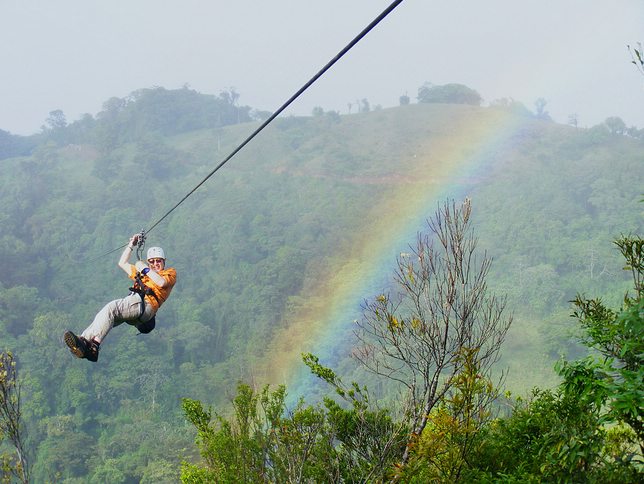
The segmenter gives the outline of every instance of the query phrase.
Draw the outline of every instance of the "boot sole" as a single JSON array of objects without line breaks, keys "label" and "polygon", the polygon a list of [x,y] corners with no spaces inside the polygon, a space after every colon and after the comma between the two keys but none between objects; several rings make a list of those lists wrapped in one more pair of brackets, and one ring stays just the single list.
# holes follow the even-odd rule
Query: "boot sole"
[{"label": "boot sole", "polygon": [[79,347],[79,343],[78,339],[74,334],[69,331],[66,331],[63,338],[65,343],[69,348],[72,354],[78,358],[84,358],[85,356],[83,350]]}]

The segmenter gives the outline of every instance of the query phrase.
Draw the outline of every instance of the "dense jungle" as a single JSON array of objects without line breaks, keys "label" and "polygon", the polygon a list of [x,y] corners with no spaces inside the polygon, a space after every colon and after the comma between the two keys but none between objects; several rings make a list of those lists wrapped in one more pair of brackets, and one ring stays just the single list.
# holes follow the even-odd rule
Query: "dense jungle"
[{"label": "dense jungle", "polygon": [[[234,91],[208,96],[189,89],[148,88],[106,101],[101,112],[68,123],[62,111],[53,111],[38,135],[20,137],[0,130],[0,348],[8,365],[15,364],[20,391],[22,434],[32,482],[378,482],[395,478],[407,482],[636,482],[642,473],[642,348],[641,245],[644,174],[644,132],[613,117],[591,128],[553,123],[542,105],[537,113],[507,98],[483,107],[476,91],[461,85],[424,87],[415,103],[404,95],[398,107],[384,109],[364,103],[352,115],[316,108],[310,117],[279,117],[148,235],[149,244],[163,246],[179,277],[170,299],[161,309],[155,331],[145,336],[125,324],[112,330],[96,364],[74,358],[60,340],[65,329],[82,330],[105,303],[126,294],[130,283],[117,266],[120,250],[130,236],[161,217],[271,114],[240,105]],[[355,303],[365,311],[356,323],[352,314],[341,317],[336,350],[318,357],[313,346],[290,348],[317,386],[294,395],[270,368],[275,355],[268,348],[298,324],[298,315],[312,304],[329,305],[319,290],[368,239],[400,240],[396,222],[409,219],[432,237],[430,221],[453,206],[455,220],[471,208],[466,233],[475,238],[477,259],[490,258],[484,290],[504,300],[503,315],[513,321],[499,343],[499,359],[485,369],[463,344],[448,390],[432,403],[428,421],[415,433],[400,383],[368,370],[355,358],[361,340],[351,338],[377,313],[391,315],[383,338],[397,334],[395,312],[383,292],[361,294]],[[386,291],[396,292],[396,270],[415,270],[402,254],[415,253],[417,239],[412,232],[381,265],[390,268]],[[6,427],[0,433],[5,475],[20,476]],[[5,372],[2,389],[15,392]]]}]

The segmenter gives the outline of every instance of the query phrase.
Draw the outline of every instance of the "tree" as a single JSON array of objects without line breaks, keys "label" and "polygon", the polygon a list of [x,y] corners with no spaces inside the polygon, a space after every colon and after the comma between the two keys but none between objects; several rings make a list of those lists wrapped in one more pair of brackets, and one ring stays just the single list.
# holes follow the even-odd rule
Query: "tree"
[{"label": "tree", "polygon": [[0,160],[3,159],[18,156],[28,155],[35,146],[36,144],[32,138],[17,135],[13,135],[9,132],[0,129]]},{"label": "tree", "polygon": [[252,110],[250,113],[250,119],[258,121],[263,122],[267,120],[273,114],[271,111],[263,110]]},{"label": "tree", "polygon": [[69,143],[69,132],[66,128],[68,127],[67,121],[65,115],[62,110],[55,110],[50,112],[45,122],[46,124],[41,127],[43,134],[46,134],[49,139],[60,145],[64,145]]},{"label": "tree", "polygon": [[644,396],[643,388],[644,376],[644,303],[642,299],[644,271],[644,239],[638,236],[621,236],[615,243],[626,261],[626,269],[631,272],[634,285],[634,296],[625,295],[623,307],[617,311],[606,307],[600,299],[588,299],[578,294],[573,303],[576,308],[573,315],[581,324],[585,332],[583,343],[588,347],[598,351],[604,357],[599,360],[592,357],[577,362],[564,364],[561,370],[566,385],[573,387],[581,387],[585,394],[591,395],[607,410],[603,417],[606,421],[625,423],[633,430],[639,442],[640,452],[644,454]]},{"label": "tree", "polygon": [[[140,138],[136,144],[136,150],[133,159],[138,168],[147,174],[151,178],[162,180],[170,178],[176,173],[178,169],[176,159],[187,158],[188,154],[183,154],[168,146],[163,137],[156,135],[147,135]],[[116,163],[116,169],[118,169],[119,160],[114,160]]]},{"label": "tree", "polygon": [[410,100],[409,96],[405,93],[399,97],[399,102],[400,106],[408,105],[410,104]]},{"label": "tree", "polygon": [[[233,403],[234,417],[228,420],[218,414],[213,417],[211,410],[205,410],[199,401],[183,399],[183,409],[186,416],[198,431],[197,441],[206,466],[183,463],[181,477],[183,482],[302,482],[303,478],[310,479],[316,472],[316,463],[327,458],[332,451],[327,445],[331,440],[323,435],[328,429],[323,411],[319,408],[305,407],[300,403],[292,413],[287,414],[285,404],[286,390],[283,385],[271,392],[267,385],[259,394],[246,384],[239,384]],[[315,449],[323,445],[323,452]]]},{"label": "tree", "polygon": [[240,96],[236,91],[235,87],[229,87],[228,89],[221,92],[219,97],[231,106],[236,106],[238,100]]},{"label": "tree", "polygon": [[531,117],[533,115],[528,108],[520,102],[513,99],[504,97],[505,98],[496,99],[490,102],[490,107],[500,108],[521,116]]},{"label": "tree", "polygon": [[583,344],[596,352],[582,360],[557,364],[558,372],[564,379],[555,390],[534,390],[528,402],[516,401],[509,417],[495,421],[484,430],[483,444],[469,457],[476,464],[466,477],[473,482],[495,482],[502,476],[505,482],[577,482],[581,477],[584,482],[641,482],[644,448],[643,415],[644,401],[643,383],[644,379],[644,306],[642,299],[644,268],[644,242],[639,236],[622,236],[615,242],[627,262],[626,269],[632,272],[635,295],[625,295],[623,308],[618,311],[607,308],[599,299],[588,299],[578,294],[573,303],[576,308],[573,314],[584,330]]},{"label": "tree", "polygon": [[331,120],[334,123],[338,123],[341,121],[341,117],[339,112],[334,110],[332,110],[324,113],[327,119]]},{"label": "tree", "polygon": [[482,376],[476,364],[476,351],[466,349],[462,356],[463,368],[455,377],[453,386],[440,404],[434,408],[429,423],[419,438],[408,463],[398,469],[397,476],[403,482],[457,482],[473,465],[472,456],[484,442],[481,436],[492,419],[491,407],[499,395],[499,391],[495,388],[490,380]]},{"label": "tree", "polygon": [[1,455],[2,463],[2,478],[9,480],[12,474],[23,483],[29,483],[29,468],[24,441],[24,432],[21,409],[21,389],[17,374],[16,363],[11,352],[2,352],[0,356],[0,441],[7,438],[16,450],[15,462],[9,455]]},{"label": "tree", "polygon": [[[580,395],[557,391],[535,389],[526,403],[520,399],[512,405],[512,414],[508,417],[494,422],[485,429],[483,445],[468,457],[476,465],[468,473],[468,482],[499,482],[501,477],[507,478],[501,482],[601,482],[587,479],[597,460],[601,447],[601,440],[597,434],[597,408],[588,406]],[[580,476],[584,476],[584,480],[578,481]]]},{"label": "tree", "polygon": [[386,479],[395,467],[396,460],[404,448],[408,431],[405,422],[396,421],[391,417],[388,409],[379,407],[377,403],[373,403],[367,388],[354,382],[348,388],[334,371],[319,364],[319,358],[309,353],[303,355],[303,360],[314,375],[328,383],[343,400],[343,406],[327,396],[323,399],[327,412],[327,419],[332,431],[333,439],[339,443],[336,454],[343,480],[349,482],[380,482]]},{"label": "tree", "polygon": [[245,121],[249,120],[249,115],[250,107],[241,107],[237,106],[237,102],[240,96],[236,91],[234,87],[229,87],[228,89],[220,93],[220,97],[229,108],[229,109],[237,118],[232,122],[238,124]]},{"label": "tree", "polygon": [[613,116],[615,117],[608,117],[604,122],[611,134],[618,135],[623,135],[627,132],[627,127],[623,120],[619,117]]},{"label": "tree", "polygon": [[272,392],[267,385],[260,393],[245,384],[239,384],[233,403],[234,417],[227,419],[204,408],[198,400],[183,399],[184,414],[197,430],[197,443],[203,459],[202,466],[183,462],[181,476],[183,482],[381,482],[387,477],[404,442],[404,433],[399,425],[393,421],[386,410],[371,410],[366,392],[354,385],[351,389],[346,388],[332,371],[319,365],[317,358],[310,354],[303,357],[312,372],[332,385],[350,405],[347,409],[329,398],[324,398],[324,406],[306,406],[301,399],[292,411],[285,407],[286,388],[282,385]]},{"label": "tree", "polygon": [[535,108],[536,112],[535,114],[537,118],[542,120],[551,121],[552,119],[549,114],[546,110],[547,101],[543,98],[538,98],[535,102]]},{"label": "tree", "polygon": [[393,381],[404,387],[411,403],[407,426],[412,430],[402,458],[404,464],[409,457],[409,451],[425,428],[435,406],[452,388],[465,363],[463,356],[470,351],[473,356],[468,364],[474,365],[482,376],[489,376],[491,365],[497,360],[500,347],[513,318],[504,316],[505,301],[487,293],[486,279],[492,261],[485,253],[479,261],[476,251],[477,240],[471,231],[471,202],[467,198],[461,206],[446,201],[428,222],[429,233],[420,234],[412,255],[398,258],[394,281],[397,292],[393,295],[380,295],[365,304],[362,319],[358,321],[356,335],[362,344],[353,354],[370,371]]},{"label": "tree", "polygon": [[55,110],[50,112],[48,117],[46,120],[47,127],[52,130],[62,129],[66,127],[67,123],[65,115],[62,110]]},{"label": "tree", "polygon": [[426,83],[418,89],[418,101],[421,103],[438,103],[465,104],[479,106],[482,101],[480,94],[476,91],[464,85],[454,83],[438,86],[433,85],[430,83]]},{"label": "tree", "polygon": [[578,117],[577,113],[573,113],[568,116],[567,124],[568,124],[576,128],[578,128]]}]

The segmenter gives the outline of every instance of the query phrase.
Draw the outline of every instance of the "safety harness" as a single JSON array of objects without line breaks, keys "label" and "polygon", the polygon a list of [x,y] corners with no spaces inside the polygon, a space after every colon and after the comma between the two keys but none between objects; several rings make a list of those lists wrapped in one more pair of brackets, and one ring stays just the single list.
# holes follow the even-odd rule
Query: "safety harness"
[{"label": "safety harness", "polygon": [[[155,328],[155,315],[149,320],[144,322],[139,318],[142,318],[145,312],[145,296],[152,296],[158,303],[158,298],[152,289],[144,284],[142,280],[143,274],[137,270],[135,277],[133,286],[129,288],[131,294],[137,293],[141,299],[141,309],[138,318],[139,322],[136,326],[141,333],[149,333]],[[137,246],[137,257],[140,261],[143,254],[143,250],[145,242],[145,235],[143,230],[139,235],[139,238]]]},{"label": "safety harness", "polygon": [[139,294],[141,298],[142,302],[142,309],[139,318],[143,315],[145,308],[144,306],[145,302],[145,296],[151,296],[158,301],[158,298],[152,289],[144,284],[142,281],[142,274],[139,272],[137,272],[135,278],[133,286],[129,288],[130,292]]}]

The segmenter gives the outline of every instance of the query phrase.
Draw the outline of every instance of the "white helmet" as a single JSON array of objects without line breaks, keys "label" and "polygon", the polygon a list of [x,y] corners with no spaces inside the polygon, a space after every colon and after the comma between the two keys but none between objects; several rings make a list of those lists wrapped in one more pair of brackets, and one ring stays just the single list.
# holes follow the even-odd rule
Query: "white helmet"
[{"label": "white helmet", "polygon": [[152,247],[148,249],[147,254],[147,259],[160,258],[165,260],[165,255],[163,249],[160,247]]}]

